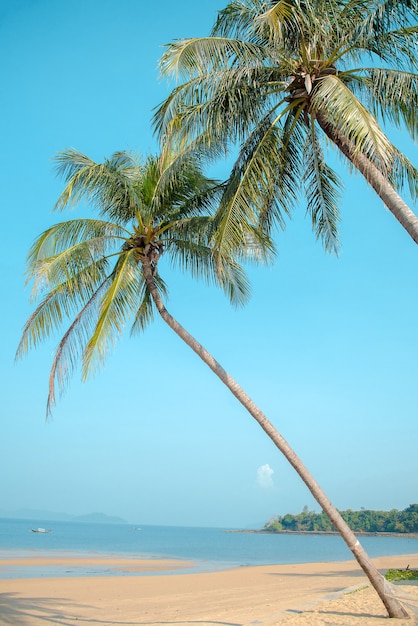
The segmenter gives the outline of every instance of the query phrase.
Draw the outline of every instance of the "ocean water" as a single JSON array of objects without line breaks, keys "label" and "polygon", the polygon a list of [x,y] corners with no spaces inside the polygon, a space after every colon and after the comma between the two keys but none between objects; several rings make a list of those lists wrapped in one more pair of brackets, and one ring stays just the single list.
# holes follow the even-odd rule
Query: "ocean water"
[{"label": "ocean water", "polygon": [[[298,563],[307,562],[329,562],[351,559],[352,555],[340,536],[326,535],[298,535],[257,533],[237,531],[230,529],[158,526],[143,526],[139,528],[128,524],[99,524],[38,521],[34,524],[27,520],[0,519],[0,557],[29,555],[39,553],[75,553],[79,556],[86,554],[134,556],[138,558],[172,558],[196,561],[195,567],[208,571],[239,566]],[[370,557],[418,553],[418,537],[367,536],[359,539]],[[32,533],[30,529],[39,527],[52,530],[49,534]],[[16,577],[27,575],[16,569],[14,573]],[[7,577],[0,567],[0,578]],[[406,567],[407,563],[402,561],[398,566]],[[84,574],[78,570],[77,575]]]}]

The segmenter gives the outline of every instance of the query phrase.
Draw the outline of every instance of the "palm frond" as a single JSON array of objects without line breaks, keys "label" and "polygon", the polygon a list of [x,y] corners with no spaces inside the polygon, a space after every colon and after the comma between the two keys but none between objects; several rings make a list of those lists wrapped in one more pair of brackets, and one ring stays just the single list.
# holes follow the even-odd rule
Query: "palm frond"
[{"label": "palm frond", "polygon": [[338,77],[333,75],[329,75],[317,81],[317,86],[312,95],[312,105],[319,112],[323,113],[331,123],[335,125],[340,131],[344,135],[355,145],[356,149],[372,161],[383,171],[390,171],[393,163],[394,148],[371,114]]},{"label": "palm frond", "polygon": [[[238,263],[229,257],[225,258],[224,262],[219,266],[213,253],[212,241],[214,233],[214,220],[210,217],[197,217],[177,222],[174,228],[170,229],[170,239],[167,244],[170,253],[169,258],[171,265],[189,273],[196,279],[202,279],[208,284],[219,285],[225,292],[233,304],[241,304],[247,299],[248,295],[247,283],[244,277],[246,272],[238,270]],[[228,284],[230,280],[233,284]]]},{"label": "palm frond", "polygon": [[212,212],[212,207],[219,195],[219,182],[204,175],[199,162],[200,158],[185,152],[177,156],[163,152],[159,161],[158,171],[150,204],[153,208],[155,217],[160,216],[167,222],[188,217],[196,216],[204,213],[208,214]]},{"label": "palm frond", "polygon": [[231,37],[238,39],[246,39],[251,32],[255,37],[255,22],[260,15],[266,11],[269,3],[264,0],[235,0],[228,3],[226,7],[218,12],[218,16],[211,33],[212,36]]},{"label": "palm frond", "polygon": [[95,163],[76,150],[71,149],[57,154],[55,159],[57,173],[67,181],[67,185],[55,204],[54,209],[60,211],[72,206],[77,205],[84,199],[98,210],[101,214],[126,224],[134,218],[137,207],[137,198],[135,192],[135,181],[142,171],[136,165],[132,156],[126,153],[118,152],[110,159],[101,164]]},{"label": "palm frond", "polygon": [[418,74],[383,68],[365,68],[366,75],[358,77],[354,87],[367,98],[367,104],[374,116],[392,124],[399,128],[404,124],[413,140],[418,139],[418,122],[416,112],[418,108]]},{"label": "palm frond", "polygon": [[93,168],[98,164],[81,152],[73,148],[70,148],[58,153],[55,158],[55,164],[56,174],[65,181],[68,182],[79,172]]},{"label": "palm frond", "polygon": [[[140,304],[135,315],[135,318],[131,328],[131,335],[133,335],[143,331],[153,322],[155,311],[155,306],[146,284],[145,280],[141,277],[138,290],[138,297]],[[168,291],[164,281],[157,273],[154,277],[154,282],[161,298],[166,299],[168,295]]]},{"label": "palm frond", "polygon": [[251,287],[247,275],[241,265],[228,258],[225,263],[222,255],[218,255],[216,259],[216,275],[218,283],[232,304],[236,306],[242,306],[248,301],[251,295]]},{"label": "palm frond", "polygon": [[396,30],[383,32],[378,35],[373,34],[370,38],[363,41],[362,46],[365,51],[375,55],[382,61],[392,64],[394,68],[401,70],[417,69],[418,65],[418,61],[416,53],[418,38],[418,25]]},{"label": "palm frond", "polygon": [[289,213],[291,204],[295,198],[294,192],[295,186],[291,171],[283,169],[283,145],[278,126],[282,113],[278,116],[270,115],[264,118],[249,137],[242,147],[225,187],[224,193],[215,218],[216,228],[215,249],[222,253],[232,253],[245,248],[249,231],[262,220],[265,228],[266,224],[284,226],[284,214]]},{"label": "palm frond", "polygon": [[297,26],[299,22],[298,11],[298,4],[287,0],[278,0],[277,2],[269,3],[273,5],[266,10],[267,3],[264,3],[264,11],[254,18],[258,24],[267,24],[271,32],[290,22],[293,26]]},{"label": "palm frond", "polygon": [[[281,112],[280,125],[277,130],[279,139],[278,146],[279,150],[277,154],[278,158],[275,169],[275,184],[270,186],[271,198],[266,194],[266,205],[259,215],[259,226],[269,234],[276,225],[281,229],[285,228],[285,216],[289,215],[300,200],[301,182],[303,178],[303,152],[304,138],[306,133],[303,112],[303,106],[291,103]],[[276,215],[274,202],[278,204],[280,212]]]},{"label": "palm frond", "polygon": [[198,278],[202,279],[209,284],[216,282],[216,274],[214,271],[212,251],[210,245],[198,241],[190,242],[182,238],[170,240],[170,264],[179,268],[183,271],[187,271],[194,278]]},{"label": "palm frond", "polygon": [[210,73],[212,78],[209,82],[206,75],[197,77],[173,91],[170,97],[154,114],[154,126],[162,140],[177,152],[183,152],[193,146],[193,153],[197,155],[199,150],[206,154],[212,154],[216,157],[227,153],[229,144],[242,141],[247,134],[272,105],[269,101],[270,96],[288,84],[288,78],[294,69],[292,61],[286,58],[279,67],[254,67],[249,65]]},{"label": "palm frond", "polygon": [[87,302],[78,313],[61,339],[55,353],[49,376],[49,391],[47,405],[47,417],[51,415],[52,409],[56,402],[56,388],[57,384],[60,395],[63,393],[77,365],[78,360],[82,354],[94,328],[99,302],[103,292],[106,290],[111,278],[107,277],[98,287]]},{"label": "palm frond", "polygon": [[35,348],[55,331],[59,329],[64,319],[69,317],[77,312],[82,304],[89,300],[105,278],[108,267],[107,259],[100,259],[92,266],[84,268],[77,277],[72,277],[68,280],[53,287],[43,298],[25,324],[15,358],[20,358],[28,352],[30,348]]},{"label": "palm frond", "polygon": [[269,44],[276,47],[282,45],[284,41],[288,50],[291,54],[301,50],[301,46],[306,48],[308,40],[311,42],[312,47],[315,47],[314,39],[318,36],[324,40],[322,36],[322,29],[327,29],[330,6],[326,13],[322,16],[320,0],[315,3],[317,13],[321,13],[322,19],[315,19],[315,29],[311,28],[312,19],[311,15],[312,11],[311,3],[307,0],[303,2],[284,0],[280,0],[276,2],[255,20],[256,26],[259,33],[263,33],[265,39]]},{"label": "palm frond", "polygon": [[69,249],[76,247],[80,244],[89,244],[91,252],[96,255],[105,256],[117,241],[123,240],[130,234],[128,230],[118,224],[100,220],[90,219],[76,219],[59,223],[49,228],[40,235],[31,247],[27,257],[28,265],[30,269],[44,259],[51,257]]},{"label": "palm frond", "polygon": [[252,64],[262,66],[264,62],[266,54],[263,48],[254,44],[237,39],[222,37],[203,37],[179,40],[165,46],[165,51],[162,56],[159,65],[162,76],[171,76],[182,77],[186,80],[197,75],[205,76],[210,72],[217,71],[242,64],[245,60],[252,59]]},{"label": "palm frond", "polygon": [[311,123],[310,132],[305,143],[304,156],[305,170],[304,183],[307,200],[307,212],[311,215],[312,227],[317,238],[322,240],[325,250],[337,254],[339,249],[339,240],[338,225],[340,218],[338,207],[342,185],[335,172],[326,164],[322,149],[317,138],[314,125]]},{"label": "palm frond", "polygon": [[65,291],[68,295],[72,293],[81,295],[86,289],[86,296],[90,288],[94,290],[97,282],[101,280],[107,269],[107,255],[115,249],[115,243],[119,240],[124,241],[127,233],[124,229],[112,223],[88,219],[90,220],[74,220],[58,224],[45,231],[34,243],[28,255],[27,281],[33,281],[32,294],[32,300],[46,290],[57,288]]},{"label": "palm frond", "polygon": [[129,316],[133,315],[137,310],[139,302],[138,285],[141,274],[141,270],[136,260],[136,253],[135,248],[122,253],[118,259],[111,276],[111,281],[102,298],[94,331],[86,345],[83,355],[83,379],[85,380],[89,373],[93,373],[103,362],[110,348],[114,344],[116,339],[122,332]]},{"label": "palm frond", "polygon": [[258,266],[260,263],[264,265],[270,264],[274,261],[276,254],[276,249],[272,237],[269,235],[267,230],[258,225],[254,226],[250,225],[246,230],[245,239],[245,243],[240,250],[237,250],[236,255],[237,260],[244,263],[255,262]]},{"label": "palm frond", "polygon": [[365,31],[378,38],[388,32],[400,29],[404,29],[416,25],[417,9],[417,5],[416,0],[377,0],[369,1],[367,4],[369,8],[369,15],[365,18],[363,27]]},{"label": "palm frond", "polygon": [[404,154],[397,150],[396,150],[393,170],[391,173],[391,180],[395,188],[401,189],[407,186],[412,199],[416,200],[418,196],[418,170],[407,158]]},{"label": "palm frond", "polygon": [[[184,220],[176,225],[175,232],[172,228],[170,232],[172,237],[168,244],[171,264],[189,273],[196,279],[203,279],[207,283],[221,286],[233,305],[242,305],[247,301],[250,295],[249,283],[244,270],[230,254],[223,255],[217,251],[214,255],[212,239],[215,234],[215,221],[209,217],[200,217]],[[235,257],[247,262],[253,260],[265,263],[271,261],[274,254],[274,246],[266,234],[253,226],[249,225],[243,238],[243,244]],[[178,236],[174,237],[174,231]]]},{"label": "palm frond", "polygon": [[[200,105],[195,105],[194,101],[199,97],[194,89],[194,84],[199,88],[199,83],[204,83],[201,77],[194,79],[177,90],[173,91],[170,99],[163,103],[155,112],[153,120],[153,126],[160,139],[162,151],[171,153],[192,155],[198,157],[203,154],[206,161],[218,158],[227,154],[228,150],[225,144],[225,126],[214,125],[213,129],[210,125],[202,126],[200,122],[200,116],[205,114],[204,107]],[[202,95],[202,100],[206,101],[206,95]]]}]

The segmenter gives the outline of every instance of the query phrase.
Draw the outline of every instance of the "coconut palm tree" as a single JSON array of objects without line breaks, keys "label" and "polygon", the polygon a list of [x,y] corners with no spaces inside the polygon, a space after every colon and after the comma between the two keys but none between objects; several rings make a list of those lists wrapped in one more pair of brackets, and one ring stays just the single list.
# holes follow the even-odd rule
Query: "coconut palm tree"
[{"label": "coconut palm tree", "polygon": [[232,0],[219,14],[211,36],[177,41],[166,46],[160,65],[163,75],[178,77],[181,82],[154,114],[154,126],[162,139],[184,151],[198,151],[212,158],[235,151],[236,159],[219,209],[218,247],[242,244],[236,224],[259,223],[269,232],[273,225],[284,226],[286,216],[304,194],[316,236],[321,238],[327,250],[338,250],[340,179],[327,161],[329,147],[334,147],[350,167],[362,174],[414,241],[418,243],[418,219],[397,192],[407,183],[413,199],[417,192],[417,170],[384,134],[383,125],[406,130],[413,139],[417,138],[418,79],[417,34],[417,0]]},{"label": "coconut palm tree", "polygon": [[[224,289],[234,304],[243,304],[249,298],[249,284],[243,269],[232,257],[215,264],[210,243],[214,226],[214,205],[222,188],[219,184],[203,175],[196,160],[182,159],[149,157],[142,161],[127,152],[118,152],[100,165],[72,148],[56,155],[57,174],[63,176],[67,183],[53,210],[61,211],[86,199],[101,219],[76,219],[56,224],[47,230],[35,241],[28,255],[28,281],[33,281],[33,298],[41,298],[41,302],[26,323],[17,353],[18,358],[62,325],[64,317],[75,317],[58,345],[51,369],[47,410],[47,417],[56,401],[56,388],[63,391],[80,356],[84,379],[102,363],[114,339],[124,328],[130,315],[134,317],[131,332],[143,331],[153,319],[157,302],[167,295],[166,285],[157,270],[159,258],[164,254],[175,264],[208,281],[214,281]],[[251,240],[243,256],[264,259],[273,255],[273,248],[268,239],[253,229]]]},{"label": "coconut palm tree", "polygon": [[[259,424],[296,470],[343,537],[381,597],[390,615],[399,617],[407,615],[397,600],[386,593],[385,582],[352,532],[293,450],[273,425],[237,383],[214,358],[165,308],[166,286],[159,272],[159,261],[164,254],[182,268],[220,285],[234,303],[242,303],[248,296],[248,285],[244,272],[234,256],[213,256],[211,246],[217,221],[213,217],[213,204],[223,187],[204,177],[195,161],[188,159],[148,158],[142,165],[127,153],[118,153],[100,165],[74,149],[57,156],[59,171],[68,182],[55,207],[60,210],[86,199],[99,214],[100,219],[76,219],[60,223],[46,230],[33,244],[28,257],[28,278],[34,282],[34,296],[41,297],[41,301],[25,325],[17,356],[21,356],[47,338],[69,318],[69,326],[58,345],[50,372],[48,412],[55,401],[57,385],[62,390],[80,359],[84,378],[104,360],[109,347],[131,318],[133,332],[145,329],[157,311],[170,328],[200,357],[228,388]],[[241,257],[267,260],[274,250],[268,238],[253,229],[246,233],[246,247]]]}]

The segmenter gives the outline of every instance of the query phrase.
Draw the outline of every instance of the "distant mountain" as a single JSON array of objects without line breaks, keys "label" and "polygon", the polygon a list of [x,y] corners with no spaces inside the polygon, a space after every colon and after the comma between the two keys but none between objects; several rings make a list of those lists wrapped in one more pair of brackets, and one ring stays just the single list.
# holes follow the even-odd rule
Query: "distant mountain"
[{"label": "distant mountain", "polygon": [[77,516],[62,512],[54,512],[46,510],[30,509],[21,509],[17,511],[10,511],[0,510],[0,518],[22,519],[26,519],[34,521],[38,520],[59,521],[68,521],[78,523],[127,523],[127,521],[122,518],[115,516],[111,516],[101,513],[96,512]]},{"label": "distant mountain", "polygon": [[79,516],[72,517],[72,521],[88,523],[127,523],[126,520],[116,516],[109,516],[102,513],[97,512],[93,513]]}]

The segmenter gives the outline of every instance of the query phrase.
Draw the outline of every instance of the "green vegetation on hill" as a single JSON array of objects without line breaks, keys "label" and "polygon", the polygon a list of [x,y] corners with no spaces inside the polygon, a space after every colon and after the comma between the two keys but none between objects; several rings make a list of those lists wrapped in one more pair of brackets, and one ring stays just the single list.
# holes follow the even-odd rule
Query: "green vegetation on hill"
[{"label": "green vegetation on hill", "polygon": [[[354,532],[365,532],[418,533],[418,504],[412,504],[402,511],[395,509],[388,511],[361,510],[359,511],[347,510],[339,513]],[[264,531],[275,532],[291,531],[296,532],[334,532],[335,529],[324,512],[318,513],[309,511],[305,505],[303,512],[295,515],[289,514],[275,517],[264,526]]]}]

